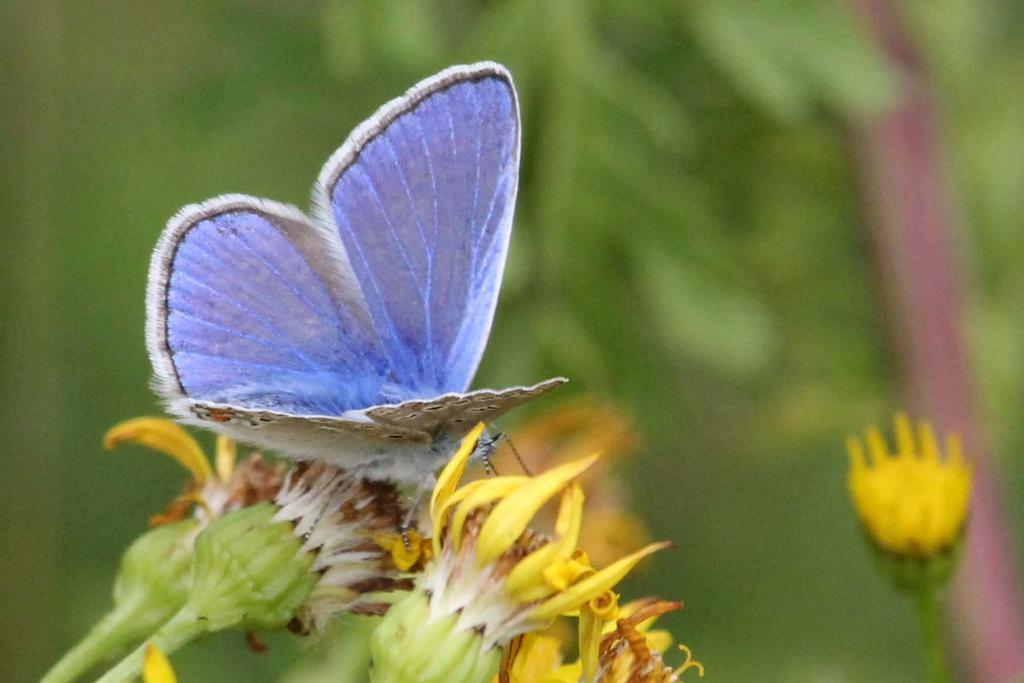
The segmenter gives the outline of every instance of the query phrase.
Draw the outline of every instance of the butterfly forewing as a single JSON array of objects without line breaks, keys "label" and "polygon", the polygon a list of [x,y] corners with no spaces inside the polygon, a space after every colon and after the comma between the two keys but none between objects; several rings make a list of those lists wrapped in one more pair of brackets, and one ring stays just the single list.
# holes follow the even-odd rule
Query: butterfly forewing
[{"label": "butterfly forewing", "polygon": [[326,165],[317,188],[317,202],[325,220],[333,223],[344,245],[397,384],[409,393],[401,398],[424,398],[467,389],[488,336],[507,251],[518,174],[519,122],[515,93],[508,73],[494,63],[450,69],[415,87],[404,97],[389,104],[353,133],[352,137]]}]

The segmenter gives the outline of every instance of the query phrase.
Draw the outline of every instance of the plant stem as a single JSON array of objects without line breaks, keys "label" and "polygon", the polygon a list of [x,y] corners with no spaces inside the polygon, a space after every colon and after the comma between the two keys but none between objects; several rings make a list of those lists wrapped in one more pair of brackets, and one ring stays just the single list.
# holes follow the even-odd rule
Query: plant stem
[{"label": "plant stem", "polygon": [[129,642],[131,634],[126,634],[125,626],[131,623],[135,610],[135,605],[122,604],[117,606],[103,617],[84,638],[63,656],[41,679],[41,683],[67,683],[75,680],[98,663],[109,659]]},{"label": "plant stem", "polygon": [[922,630],[925,657],[928,670],[928,680],[932,683],[947,683],[951,681],[943,634],[940,591],[937,587],[926,582],[916,593],[915,597]]},{"label": "plant stem", "polygon": [[189,607],[185,606],[153,636],[128,655],[99,679],[96,683],[127,683],[138,677],[142,669],[143,659],[147,646],[154,645],[161,649],[165,654],[169,654],[208,631],[207,621],[196,616]]},{"label": "plant stem", "polygon": [[972,681],[1006,681],[1024,671],[1024,607],[1019,582],[1015,536],[1006,511],[998,463],[989,454],[989,444],[977,408],[969,354],[962,330],[961,291],[955,237],[970,233],[960,224],[947,169],[939,115],[923,58],[901,13],[905,4],[881,0],[849,0],[865,20],[865,26],[900,79],[902,98],[893,109],[853,124],[852,132],[877,248],[881,285],[889,300],[896,344],[905,368],[904,386],[915,406],[942,431],[956,431],[961,437],[966,451],[972,455],[974,471],[970,527],[963,555],[963,566],[951,594],[957,618],[956,641]]}]

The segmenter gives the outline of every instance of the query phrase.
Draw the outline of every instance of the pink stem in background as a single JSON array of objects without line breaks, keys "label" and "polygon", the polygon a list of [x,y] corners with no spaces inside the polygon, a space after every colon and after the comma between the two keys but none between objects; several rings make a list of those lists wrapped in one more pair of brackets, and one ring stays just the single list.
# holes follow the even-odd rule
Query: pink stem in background
[{"label": "pink stem in background", "polygon": [[953,593],[956,634],[961,655],[973,681],[1004,682],[1024,671],[1024,626],[1013,545],[1001,502],[997,465],[988,455],[988,441],[978,418],[969,363],[960,324],[961,293],[952,240],[956,227],[936,124],[937,115],[922,66],[895,4],[888,0],[852,0],[896,72],[901,88],[901,101],[885,113],[854,124],[853,136],[879,260],[881,284],[891,309],[898,349],[905,370],[904,385],[918,411],[933,420],[942,430],[953,430],[961,435],[976,464],[971,518],[965,551]]}]

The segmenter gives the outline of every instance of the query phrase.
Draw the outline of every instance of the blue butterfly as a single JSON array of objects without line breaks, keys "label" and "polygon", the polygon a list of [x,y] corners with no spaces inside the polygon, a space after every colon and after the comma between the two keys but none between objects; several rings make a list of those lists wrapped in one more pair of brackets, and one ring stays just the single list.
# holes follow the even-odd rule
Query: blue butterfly
[{"label": "blue butterfly", "polygon": [[441,463],[452,447],[478,420],[488,421],[566,381],[557,377],[532,386],[467,392],[488,338],[508,249],[518,179],[520,128],[517,97],[509,72],[496,63],[451,67],[417,84],[360,125],[325,164],[314,187],[312,218],[291,206],[242,195],[226,195],[183,208],[169,222],[152,256],[147,289],[147,344],[155,375],[154,385],[175,415],[242,441],[299,458],[316,458],[361,471],[364,476],[414,482]]}]

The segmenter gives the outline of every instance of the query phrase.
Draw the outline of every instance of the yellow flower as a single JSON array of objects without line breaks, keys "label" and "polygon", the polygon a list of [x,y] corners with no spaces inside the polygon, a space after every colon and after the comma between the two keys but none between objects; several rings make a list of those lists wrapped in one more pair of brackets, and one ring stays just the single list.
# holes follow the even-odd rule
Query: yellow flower
[{"label": "yellow flower", "polygon": [[[582,488],[574,481],[597,461],[599,456],[593,455],[555,467],[537,476],[504,476],[475,481],[461,488],[457,487],[483,428],[479,425],[464,440],[460,449],[440,474],[430,505],[436,567],[452,562],[451,568],[481,574],[492,580],[490,588],[500,588],[497,598],[508,602],[510,623],[505,623],[521,633],[543,628],[559,615],[571,612],[616,584],[643,558],[670,545],[666,543],[651,544],[597,572],[578,546],[584,499]],[[543,538],[528,528],[532,518],[554,495],[560,497],[553,538]],[[423,580],[430,585],[430,578],[447,579],[442,573],[435,571]]]},{"label": "yellow flower", "polygon": [[106,448],[111,449],[125,443],[133,443],[146,446],[169,456],[188,470],[192,476],[184,492],[170,503],[164,513],[151,517],[150,526],[156,526],[183,519],[194,504],[198,505],[195,515],[205,525],[229,511],[274,498],[282,485],[284,469],[279,465],[273,465],[263,460],[259,454],[253,453],[239,466],[237,462],[237,448],[234,441],[218,435],[213,468],[195,439],[179,425],[167,419],[155,417],[142,417],[128,420],[115,425],[105,435],[103,441]]},{"label": "yellow flower", "polygon": [[874,427],[866,433],[867,451],[860,439],[851,437],[847,443],[850,460],[849,487],[858,515],[873,541],[883,550],[898,556],[928,558],[951,547],[963,528],[969,505],[973,470],[964,458],[959,440],[954,434],[948,437],[944,456],[940,451],[932,428],[925,422],[919,423],[916,434],[907,416],[900,414],[895,418],[896,452],[890,453],[883,435]]},{"label": "yellow flower", "polygon": [[[481,423],[464,439],[460,448],[438,478],[429,507],[432,528],[433,557],[417,580],[416,590],[394,606],[375,633],[371,644],[377,681],[486,680],[498,667],[501,649],[519,635],[547,628],[558,616],[572,613],[616,584],[643,558],[670,544],[651,544],[598,570],[578,546],[584,497],[576,479],[597,461],[597,456],[584,457],[533,476],[500,476],[477,480],[460,487],[462,475],[484,429]],[[541,508],[556,496],[560,499],[551,536],[530,530],[530,522]]]},{"label": "yellow flower", "polygon": [[176,683],[177,680],[171,664],[165,654],[156,645],[148,645],[145,651],[143,665],[143,679],[144,683]]},{"label": "yellow flower", "polygon": [[680,644],[679,648],[685,655],[685,660],[679,667],[673,667],[664,662],[663,655],[673,641],[668,631],[650,629],[658,615],[681,608],[681,603],[638,599],[619,608],[617,597],[610,591],[581,607],[579,618],[579,660],[559,667],[561,642],[538,647],[532,641],[540,642],[540,638],[531,638],[534,634],[524,636],[521,644],[503,665],[502,675],[495,683],[668,683],[678,681],[692,668],[700,678],[704,675],[704,666],[693,658],[689,648]]},{"label": "yellow flower", "polygon": [[685,661],[680,666],[673,668],[664,662],[662,653],[671,643],[671,638],[665,631],[649,631],[650,624],[661,614],[682,608],[681,603],[649,600],[633,604],[624,616],[616,620],[614,627],[602,638],[597,654],[597,663],[594,675],[590,678],[584,671],[585,681],[596,683],[665,683],[679,681],[686,671],[694,669],[699,677],[704,677],[704,666],[694,659],[688,647],[680,644],[679,648],[685,655]]}]

